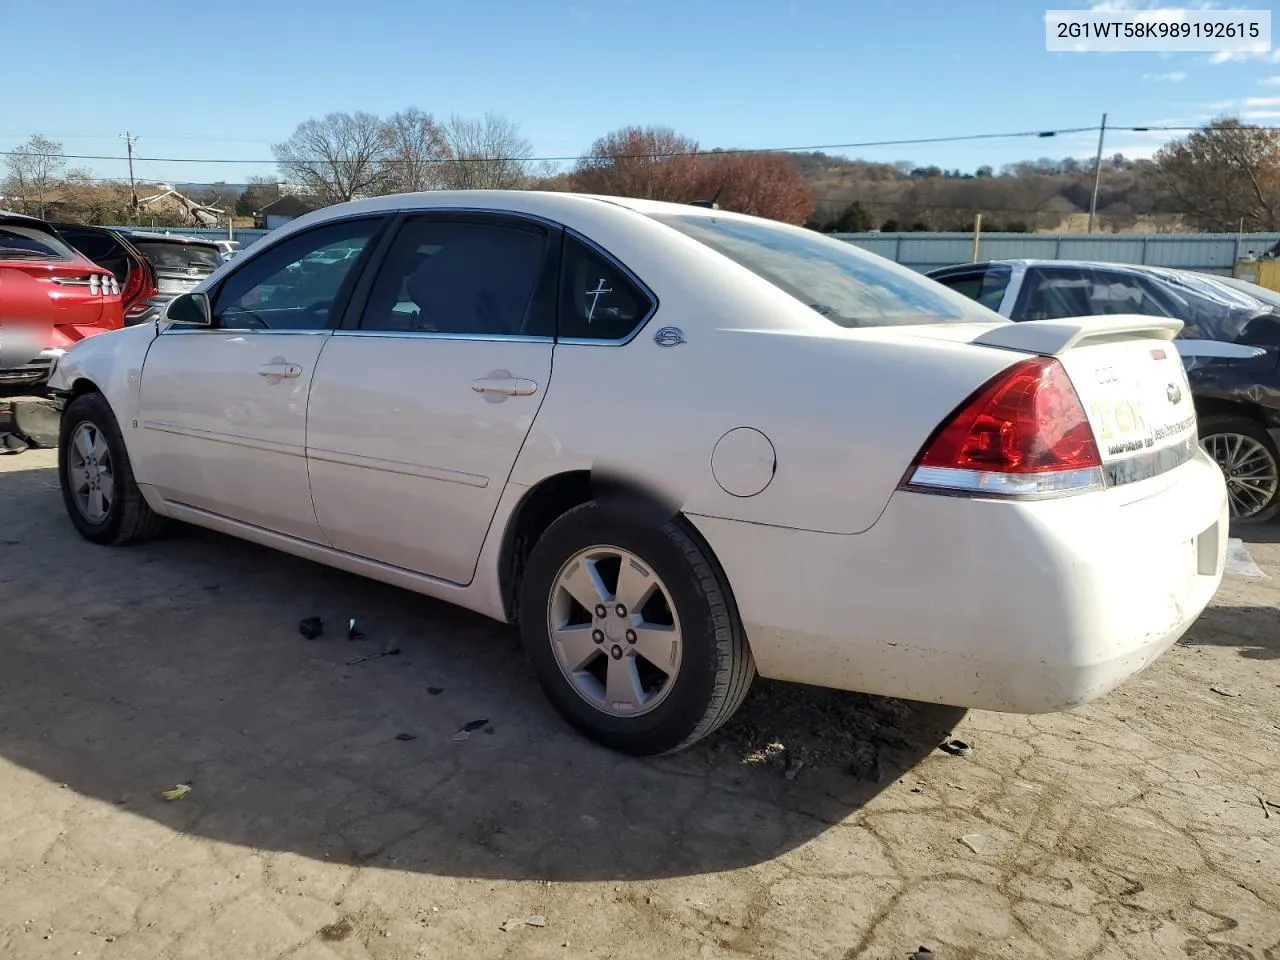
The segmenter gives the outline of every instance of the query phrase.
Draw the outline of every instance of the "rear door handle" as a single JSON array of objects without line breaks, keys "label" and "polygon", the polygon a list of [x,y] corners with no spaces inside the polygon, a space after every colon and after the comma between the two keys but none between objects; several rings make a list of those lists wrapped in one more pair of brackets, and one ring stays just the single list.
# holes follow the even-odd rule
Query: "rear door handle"
[{"label": "rear door handle", "polygon": [[535,393],[538,386],[534,381],[516,378],[482,378],[474,381],[472,387],[475,392],[483,394],[493,394],[509,396],[527,396]]},{"label": "rear door handle", "polygon": [[261,365],[258,371],[260,376],[274,380],[299,378],[303,370],[300,365],[282,362],[273,362]]}]

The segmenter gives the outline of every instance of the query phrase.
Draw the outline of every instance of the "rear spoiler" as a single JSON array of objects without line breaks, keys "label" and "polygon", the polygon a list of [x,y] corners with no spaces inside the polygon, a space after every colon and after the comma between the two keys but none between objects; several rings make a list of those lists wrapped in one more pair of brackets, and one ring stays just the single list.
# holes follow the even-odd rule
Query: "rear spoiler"
[{"label": "rear spoiler", "polygon": [[993,347],[1049,356],[1058,355],[1090,342],[1099,343],[1139,339],[1173,340],[1185,325],[1182,320],[1133,314],[1119,314],[1063,319],[1027,321],[1000,325],[975,338],[972,343]]}]

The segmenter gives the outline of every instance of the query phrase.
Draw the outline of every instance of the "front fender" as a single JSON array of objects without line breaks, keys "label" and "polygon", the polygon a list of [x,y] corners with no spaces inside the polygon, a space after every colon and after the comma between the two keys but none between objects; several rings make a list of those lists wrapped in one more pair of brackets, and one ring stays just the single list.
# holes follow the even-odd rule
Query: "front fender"
[{"label": "front fender", "polygon": [[49,378],[48,389],[55,394],[64,397],[81,391],[87,382],[104,395],[127,437],[126,424],[136,418],[144,361],[157,332],[154,324],[144,324],[103,333],[78,342],[61,356]]}]

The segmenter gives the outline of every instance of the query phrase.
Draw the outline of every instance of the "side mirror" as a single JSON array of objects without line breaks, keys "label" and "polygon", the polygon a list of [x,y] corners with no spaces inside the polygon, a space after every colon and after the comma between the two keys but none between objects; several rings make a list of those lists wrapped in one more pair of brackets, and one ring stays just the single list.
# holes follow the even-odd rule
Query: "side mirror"
[{"label": "side mirror", "polygon": [[203,293],[185,293],[174,298],[165,305],[162,318],[170,323],[193,326],[210,327],[214,326],[209,297]]}]

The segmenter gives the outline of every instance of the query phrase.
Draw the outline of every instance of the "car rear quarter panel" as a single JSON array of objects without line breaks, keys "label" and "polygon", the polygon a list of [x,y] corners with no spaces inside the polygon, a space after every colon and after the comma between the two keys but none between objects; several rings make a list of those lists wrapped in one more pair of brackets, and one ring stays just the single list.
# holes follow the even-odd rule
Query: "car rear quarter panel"
[{"label": "car rear quarter panel", "polygon": [[[592,235],[654,289],[660,304],[655,317],[625,346],[561,342],[555,349],[551,387],[510,479],[526,486],[566,470],[596,470],[626,477],[690,513],[834,533],[858,533],[872,526],[930,432],[981,383],[1017,359],[1018,354],[916,335],[908,328],[842,329],[765,281],[671,230],[622,227],[613,231],[598,227]],[[720,486],[712,470],[712,453],[725,433],[740,427],[754,428],[767,436],[775,451],[774,473],[765,490],[753,496],[734,496]],[[666,348],[655,343],[654,333],[665,326],[679,326],[687,342]]]}]

